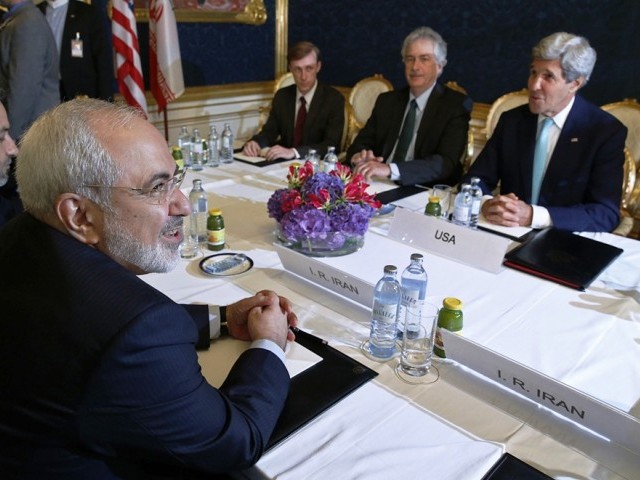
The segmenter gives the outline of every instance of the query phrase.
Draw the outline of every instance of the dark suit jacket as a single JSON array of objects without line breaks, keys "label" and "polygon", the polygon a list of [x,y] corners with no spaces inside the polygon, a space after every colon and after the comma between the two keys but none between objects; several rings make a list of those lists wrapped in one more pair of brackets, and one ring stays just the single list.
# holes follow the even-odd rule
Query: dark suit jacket
[{"label": "dark suit jacket", "polygon": [[[430,96],[417,131],[413,161],[397,163],[401,178],[400,185],[426,184],[430,185],[441,183],[452,185],[457,183],[462,172],[462,157],[466,149],[471,107],[471,99],[437,83]],[[347,160],[363,149],[372,150],[376,156],[381,156],[386,160],[390,155],[398,138],[409,99],[409,88],[379,94],[370,118],[347,151]]]},{"label": "dark suit jacket", "polygon": [[[577,95],[551,156],[541,187],[538,205],[546,207],[549,211],[554,227],[574,231],[612,231],[619,223],[620,207],[624,162],[624,146],[627,129],[611,115]],[[500,193],[514,193],[523,201],[530,204],[533,161],[537,129],[537,115],[531,113],[527,104],[502,114],[494,132],[463,181],[468,181],[472,175],[480,177],[484,193],[490,193],[501,182]]]},{"label": "dark suit jacket", "polygon": [[[309,149],[315,149],[322,157],[330,146],[334,146],[337,154],[341,149],[341,143],[344,126],[344,97],[335,89],[319,82],[311,103],[308,107],[308,112],[304,127],[301,147],[296,147],[301,157],[305,157]],[[293,146],[293,138],[295,119],[296,95],[296,84],[277,90],[273,99],[268,119],[261,131],[252,138],[263,148],[278,144],[289,149]]]},{"label": "dark suit jacket", "polygon": [[[77,0],[70,0],[68,6],[62,38],[60,56],[60,89],[62,101],[72,99],[79,95],[86,95],[92,98],[99,98],[110,101],[113,97],[114,81],[112,52],[105,33],[102,20],[97,9],[93,6]],[[76,33],[80,33],[80,38],[83,43],[83,57],[73,57],[71,53],[71,41],[76,39]],[[49,4],[44,1],[37,5],[44,14]]]},{"label": "dark suit jacket", "polygon": [[215,473],[249,466],[259,458],[281,412],[288,391],[289,377],[284,364],[272,353],[263,349],[250,349],[241,356],[219,391],[208,384],[200,372],[195,349],[200,330],[208,332],[207,306],[195,305],[186,310],[103,254],[53,229],[24,213],[0,231],[0,303],[2,307],[0,326],[0,469],[3,479],[149,479],[162,472],[162,478],[189,478],[188,471]]},{"label": "dark suit jacket", "polygon": [[41,113],[57,105],[60,101],[58,69],[58,56],[54,38],[47,22],[32,2],[24,2],[14,14],[4,21],[0,30],[0,86],[7,94],[7,111],[10,124],[10,134],[17,142],[29,126]]}]

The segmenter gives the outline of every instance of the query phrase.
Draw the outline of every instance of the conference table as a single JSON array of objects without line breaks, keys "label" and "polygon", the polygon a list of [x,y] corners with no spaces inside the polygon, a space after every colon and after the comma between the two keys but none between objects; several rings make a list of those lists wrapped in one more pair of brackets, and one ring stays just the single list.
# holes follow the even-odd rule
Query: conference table
[{"label": "conference table", "polygon": [[[240,477],[290,479],[311,478],[369,479],[414,478],[480,479],[506,451],[554,478],[640,479],[640,448],[607,437],[561,415],[558,411],[517,393],[469,366],[448,358],[433,361],[440,378],[435,383],[424,385],[407,384],[395,373],[398,358],[379,363],[362,353],[361,346],[369,333],[370,309],[286,270],[277,251],[274,220],[267,217],[266,203],[274,190],[285,187],[289,161],[261,167],[237,161],[231,164],[189,173],[182,190],[188,194],[193,178],[200,178],[209,196],[209,206],[222,209],[226,228],[225,252],[242,252],[253,260],[253,267],[244,274],[222,278],[205,274],[199,263],[214,252],[203,250],[197,259],[183,260],[171,273],[145,275],[140,277],[179,303],[227,304],[268,287],[293,301],[301,329],[327,341],[330,346],[374,370],[378,375],[268,451],[255,466]],[[604,233],[583,235],[624,248],[624,252],[584,293],[507,268],[495,275],[387,238],[396,211],[372,218],[363,249],[346,256],[317,260],[373,283],[381,276],[383,266],[390,263],[404,269],[412,252],[422,252],[429,279],[426,301],[439,306],[445,296],[455,296],[463,300],[465,320],[461,336],[472,344],[506,357],[589,397],[633,424],[640,415],[640,242]],[[223,337],[199,356],[204,375],[213,385],[219,385],[235,356],[246,344]],[[313,363],[313,355],[291,345],[286,352],[291,375]],[[427,190],[398,202],[397,209],[421,210],[427,202]],[[374,181],[369,190],[379,192],[396,187],[391,183]]]}]

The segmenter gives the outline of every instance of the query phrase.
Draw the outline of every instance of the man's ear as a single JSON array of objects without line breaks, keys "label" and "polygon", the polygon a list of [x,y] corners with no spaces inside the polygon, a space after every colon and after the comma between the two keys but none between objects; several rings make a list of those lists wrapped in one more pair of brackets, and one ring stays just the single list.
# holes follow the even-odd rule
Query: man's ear
[{"label": "man's ear", "polygon": [[75,238],[83,243],[90,245],[96,245],[101,239],[101,235],[102,213],[98,206],[87,199],[72,193],[65,193],[58,196],[56,200],[55,207],[56,215],[70,236]]},{"label": "man's ear", "polygon": [[573,93],[577,92],[584,84],[585,83],[584,78],[583,76],[580,76],[570,84],[570,92]]}]

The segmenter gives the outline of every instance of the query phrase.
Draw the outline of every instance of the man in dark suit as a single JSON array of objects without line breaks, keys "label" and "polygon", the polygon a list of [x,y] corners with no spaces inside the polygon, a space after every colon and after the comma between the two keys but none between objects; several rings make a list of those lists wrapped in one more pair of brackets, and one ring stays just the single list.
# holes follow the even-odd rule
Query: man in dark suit
[{"label": "man in dark suit", "polygon": [[347,156],[356,172],[363,174],[368,179],[373,177],[388,178],[402,185],[445,183],[451,185],[457,183],[462,172],[462,157],[466,148],[471,106],[471,99],[436,82],[446,64],[447,45],[438,33],[427,27],[420,27],[409,34],[405,39],[401,50],[408,87],[381,94],[377,100],[370,118],[348,149]]},{"label": "man in dark suit", "polygon": [[464,179],[468,182],[473,175],[479,177],[484,194],[490,194],[500,182],[500,195],[483,202],[482,211],[487,220],[496,224],[508,226],[554,227],[574,231],[612,231],[619,223],[626,128],[612,116],[575,94],[587,82],[595,65],[596,53],[585,38],[562,32],[545,37],[533,50],[528,86],[530,103],[502,114],[494,133]]},{"label": "man in dark suit", "polygon": [[[297,323],[288,301],[267,290],[223,308],[204,305],[180,306],[136,276],[143,273],[167,271],[179,262],[182,218],[190,212],[189,200],[179,191],[183,174],[176,175],[176,166],[160,133],[134,109],[97,100],[83,99],[66,102],[41,116],[24,136],[16,177],[26,211],[0,231],[0,301],[2,305],[0,363],[0,469],[3,479],[119,479],[192,478],[245,468],[259,459],[283,407],[290,381],[283,359],[289,324]],[[209,385],[200,372],[195,349],[219,334],[221,318],[232,336],[253,342],[240,357],[219,390]]]},{"label": "man in dark suit", "polygon": [[103,27],[103,21],[95,7],[79,0],[47,0],[37,5],[45,15],[54,35],[60,60],[59,66],[60,72],[60,94],[63,101],[69,100],[79,96],[85,96],[107,100],[112,100],[114,82],[112,52]]},{"label": "man in dark suit", "polygon": [[0,27],[0,86],[7,94],[7,111],[11,127],[10,134],[17,142],[28,127],[41,113],[58,104],[60,100],[58,81],[58,57],[51,31],[46,21],[31,0],[1,0],[9,9]]},{"label": "man in dark suit", "polygon": [[16,157],[18,153],[18,149],[15,142],[9,132],[9,123],[6,111],[4,107],[5,98],[4,94],[0,89],[0,188],[0,219],[0,230],[5,223],[22,211],[22,205],[16,190],[15,180],[11,171],[11,165],[12,159]]},{"label": "man in dark suit", "polygon": [[310,149],[314,149],[321,155],[325,154],[329,146],[334,146],[337,154],[340,150],[344,126],[344,97],[335,89],[316,80],[322,65],[320,51],[317,46],[309,42],[298,42],[289,49],[287,58],[289,69],[295,79],[295,84],[278,90],[274,97],[268,119],[261,131],[245,144],[243,153],[252,156],[260,156],[263,149],[268,148],[264,156],[266,160],[304,158]]}]

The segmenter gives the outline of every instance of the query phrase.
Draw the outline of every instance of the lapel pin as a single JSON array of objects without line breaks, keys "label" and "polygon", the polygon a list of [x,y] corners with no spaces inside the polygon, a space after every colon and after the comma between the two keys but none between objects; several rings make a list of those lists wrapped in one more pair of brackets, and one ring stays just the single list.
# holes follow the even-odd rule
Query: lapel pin
[{"label": "lapel pin", "polygon": [[572,143],[576,143],[578,142],[578,138],[576,137],[572,137],[574,138],[571,138],[570,142]]}]

